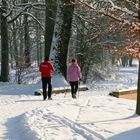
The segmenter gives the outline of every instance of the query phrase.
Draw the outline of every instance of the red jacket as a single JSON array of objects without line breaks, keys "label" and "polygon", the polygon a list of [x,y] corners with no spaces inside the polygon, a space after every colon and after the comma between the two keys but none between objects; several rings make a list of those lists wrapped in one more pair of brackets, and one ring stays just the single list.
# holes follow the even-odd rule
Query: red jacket
[{"label": "red jacket", "polygon": [[41,63],[39,67],[39,71],[41,72],[41,76],[44,77],[51,77],[53,72],[54,72],[54,68],[52,64],[48,61],[45,61]]}]

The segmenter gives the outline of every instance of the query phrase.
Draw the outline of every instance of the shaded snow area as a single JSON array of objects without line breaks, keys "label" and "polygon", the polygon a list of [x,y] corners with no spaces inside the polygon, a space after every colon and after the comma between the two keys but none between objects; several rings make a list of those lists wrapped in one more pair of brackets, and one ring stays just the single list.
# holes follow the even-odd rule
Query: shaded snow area
[{"label": "shaded snow area", "polygon": [[[78,92],[77,99],[72,99],[70,93],[56,94],[52,96],[53,100],[49,100],[43,101],[43,96],[34,96],[34,91],[39,88],[41,88],[41,81],[36,84],[20,85],[4,83],[0,83],[0,140],[140,140],[140,117],[135,114],[136,104],[136,100],[121,99],[109,96],[108,93],[112,91],[112,90],[121,89],[132,87],[135,87],[137,83],[137,67],[133,68],[121,68],[116,79],[116,80],[105,81],[101,81],[90,83],[90,90],[86,91],[82,91]],[[54,76],[53,81],[53,87],[66,86],[66,81],[60,76]]]}]

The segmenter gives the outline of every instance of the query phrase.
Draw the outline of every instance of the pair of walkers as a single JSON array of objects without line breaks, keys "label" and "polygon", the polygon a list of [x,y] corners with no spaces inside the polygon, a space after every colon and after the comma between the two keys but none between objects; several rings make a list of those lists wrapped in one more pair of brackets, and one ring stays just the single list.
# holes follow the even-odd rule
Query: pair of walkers
[{"label": "pair of walkers", "polygon": [[[52,85],[51,81],[52,73],[54,72],[54,68],[50,61],[49,62],[49,58],[46,56],[44,60],[40,65],[39,68],[40,73],[41,71],[42,84],[43,96],[43,100],[47,100],[46,99],[48,95],[48,100],[52,100],[51,96],[52,94]],[[77,63],[76,59],[72,59],[72,61],[69,67],[68,66],[67,75],[67,80],[69,81],[71,88],[71,92],[72,98],[76,98],[76,94],[78,89],[79,81],[80,79],[81,81],[81,71],[79,65]]]}]

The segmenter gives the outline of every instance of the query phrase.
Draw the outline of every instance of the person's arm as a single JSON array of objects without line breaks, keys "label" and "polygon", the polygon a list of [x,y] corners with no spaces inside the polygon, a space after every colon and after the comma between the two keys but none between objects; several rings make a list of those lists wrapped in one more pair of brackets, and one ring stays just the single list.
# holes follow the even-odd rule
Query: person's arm
[{"label": "person's arm", "polygon": [[54,72],[55,70],[52,64],[50,62],[51,71]]},{"label": "person's arm", "polygon": [[41,63],[39,67],[39,72],[43,71],[42,70]]},{"label": "person's arm", "polygon": [[67,69],[67,81],[69,81],[69,66]]},{"label": "person's arm", "polygon": [[82,76],[80,67],[78,66],[80,65],[77,65],[78,73],[79,80],[81,80]]}]

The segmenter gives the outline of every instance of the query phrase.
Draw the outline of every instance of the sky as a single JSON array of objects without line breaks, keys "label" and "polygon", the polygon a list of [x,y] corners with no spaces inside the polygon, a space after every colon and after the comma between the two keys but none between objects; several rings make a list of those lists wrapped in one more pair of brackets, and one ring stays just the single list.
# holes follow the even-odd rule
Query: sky
[{"label": "sky", "polygon": [[[71,94],[67,93],[53,94],[52,96],[53,100],[49,100],[43,101],[43,96],[35,96],[33,93],[41,88],[40,76],[38,72],[34,81],[29,81],[30,84],[21,84],[19,85],[11,83],[0,83],[0,140],[140,140],[140,117],[135,114],[136,105],[136,101],[127,99],[116,98],[108,95],[112,91],[136,87],[137,83],[137,79],[138,67],[133,67],[131,68],[127,68],[119,68],[117,75],[114,79],[110,80],[100,81],[92,81],[87,84],[89,90],[85,91],[79,91],[77,94],[77,99],[72,99]],[[58,76],[53,76],[53,88],[67,87],[67,83],[62,77],[57,75]]]}]

